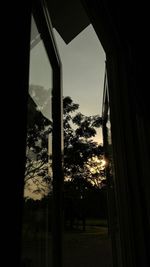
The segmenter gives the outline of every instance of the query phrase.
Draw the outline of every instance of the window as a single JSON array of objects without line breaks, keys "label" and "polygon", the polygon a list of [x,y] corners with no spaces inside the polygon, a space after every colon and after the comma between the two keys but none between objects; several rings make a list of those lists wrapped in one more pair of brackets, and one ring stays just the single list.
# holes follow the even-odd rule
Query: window
[{"label": "window", "polygon": [[[33,9],[33,13],[31,27],[31,31],[30,70],[29,90],[28,99],[28,114],[27,129],[26,152],[26,162],[24,186],[24,213],[23,222],[22,245],[22,260],[24,265],[35,267],[52,266],[52,262],[61,262],[61,248],[62,192],[63,177],[62,172],[62,126],[61,81],[60,77],[61,73],[61,65],[53,37],[50,19],[45,5],[39,1],[34,4]],[[41,53],[37,54],[36,47],[40,45]]]}]

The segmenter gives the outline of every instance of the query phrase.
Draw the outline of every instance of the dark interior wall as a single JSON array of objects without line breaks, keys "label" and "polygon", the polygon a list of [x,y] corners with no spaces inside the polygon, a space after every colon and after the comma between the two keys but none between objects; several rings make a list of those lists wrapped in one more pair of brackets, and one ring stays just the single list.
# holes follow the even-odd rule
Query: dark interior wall
[{"label": "dark interior wall", "polygon": [[[130,75],[128,75],[128,64],[125,59],[123,61],[121,55],[117,55],[119,56],[114,58],[109,58],[107,64],[108,70],[110,97],[111,118],[112,126],[112,134],[114,153],[116,176],[116,186],[118,199],[118,203],[120,222],[122,245],[122,249],[124,256],[125,266],[136,266],[138,262],[142,263],[146,266],[148,266],[146,252],[148,248],[146,242],[145,227],[144,227],[146,218],[143,213],[145,207],[148,207],[149,202],[143,202],[143,194],[141,186],[141,182],[143,178],[141,174],[142,167],[143,169],[142,162],[138,159],[143,153],[143,148],[139,152],[139,140],[137,136],[136,114],[130,93],[133,85],[130,80]],[[144,187],[148,186],[148,180]],[[147,231],[148,229],[148,223],[147,225]],[[142,135],[140,137],[141,140]]]},{"label": "dark interior wall", "polygon": [[1,242],[3,254],[1,258],[2,264],[9,266],[11,261],[11,266],[20,266],[21,238],[22,203],[23,195],[23,182],[24,176],[25,154],[26,131],[27,101],[28,83],[29,61],[30,29],[30,24],[31,0],[24,0],[22,1],[17,1],[2,3],[1,8],[1,12],[4,14],[1,17],[1,69],[2,70],[1,77],[1,152],[1,203]]},{"label": "dark interior wall", "polygon": [[110,97],[110,104],[114,155],[116,178],[116,186],[120,226],[123,266],[149,266],[150,260],[148,251],[150,237],[149,233],[150,217],[150,183],[149,166],[150,162],[149,147],[150,143],[149,138],[150,129],[149,116],[149,99],[148,95],[149,79],[147,64],[149,61],[148,20],[148,13],[147,15],[148,6],[146,6],[145,1],[141,4],[127,1],[119,2],[110,1],[84,0],[83,3],[106,53],[109,91]]}]

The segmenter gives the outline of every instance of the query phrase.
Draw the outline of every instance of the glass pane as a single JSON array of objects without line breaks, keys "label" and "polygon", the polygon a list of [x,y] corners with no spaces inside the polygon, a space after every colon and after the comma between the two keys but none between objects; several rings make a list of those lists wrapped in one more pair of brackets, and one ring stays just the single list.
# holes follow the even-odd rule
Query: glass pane
[{"label": "glass pane", "polygon": [[63,69],[63,78],[64,112],[63,123],[64,121],[64,218],[63,253],[63,267],[75,266],[82,267],[112,266],[111,247],[110,239],[108,235],[107,210],[107,198],[106,179],[104,171],[104,164],[101,129],[100,117],[105,63],[105,54],[101,47],[92,25],[90,25],[67,45],[66,45],[57,31],[54,31],[61,58]]},{"label": "glass pane", "polygon": [[[117,206],[117,197],[116,188],[115,173],[114,162],[113,153],[112,136],[111,127],[110,114],[110,110],[108,93],[107,94],[103,104],[104,112],[104,117],[108,119],[105,120],[104,118],[105,124],[103,125],[104,129],[103,128],[104,132],[105,147],[106,163],[107,161],[106,167],[107,187],[108,210],[108,226],[109,233],[111,237],[112,248],[113,262],[114,266],[120,266],[121,264],[121,250],[119,222]],[[108,92],[108,85],[103,89]]]},{"label": "glass pane", "polygon": [[32,16],[31,31],[30,69],[29,83],[28,106],[27,133],[26,148],[26,163],[24,183],[24,205],[23,228],[23,233],[22,256],[23,266],[42,267],[52,266],[51,263],[51,220],[52,178],[52,125],[51,102],[52,80],[52,70],[42,41],[34,20]]}]

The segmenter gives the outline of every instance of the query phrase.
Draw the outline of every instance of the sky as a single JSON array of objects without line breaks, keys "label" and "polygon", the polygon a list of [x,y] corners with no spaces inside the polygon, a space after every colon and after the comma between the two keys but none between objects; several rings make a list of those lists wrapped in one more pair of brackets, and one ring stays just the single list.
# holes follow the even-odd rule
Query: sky
[{"label": "sky", "polygon": [[[63,96],[69,96],[72,98],[73,102],[79,104],[79,111],[85,115],[101,115],[102,111],[102,100],[104,83],[105,61],[105,54],[92,26],[90,25],[68,44],[66,44],[54,28],[54,33],[56,42],[62,65],[62,78]],[[42,41],[40,41],[30,50],[30,75],[29,79],[30,89],[30,93],[38,107],[45,105],[44,109],[41,110],[45,116],[51,119],[50,109],[51,111],[51,99],[48,99],[46,104],[44,98],[47,98],[49,94],[48,90],[52,88],[52,71],[44,46]],[[97,132],[97,136],[93,139],[99,143],[102,143],[102,132],[100,128]],[[29,189],[25,190],[25,195],[37,199],[42,196],[33,196],[32,189],[30,193]],[[34,187],[32,183],[30,187]]]},{"label": "sky", "polygon": [[[102,99],[104,82],[105,60],[105,53],[101,45],[91,24],[67,45],[54,28],[54,33],[57,46],[62,64],[62,70],[63,96],[70,96],[75,103],[79,104],[80,108],[79,111],[85,115],[101,115],[102,109]],[[52,72],[44,47],[41,40],[31,51],[30,56],[30,85],[38,85],[42,86],[46,89],[52,88]],[[101,131],[99,131],[97,138],[96,136],[97,141],[101,143],[102,141]]]},{"label": "sky", "polygon": [[64,95],[68,95],[72,96],[73,100],[77,101],[80,105],[82,112],[86,115],[92,115],[101,113],[101,103],[103,88],[104,78],[105,58],[105,54],[97,37],[91,24],[67,45],[63,41],[57,32],[55,31],[56,40],[58,48],[62,62],[63,68],[63,87]]}]

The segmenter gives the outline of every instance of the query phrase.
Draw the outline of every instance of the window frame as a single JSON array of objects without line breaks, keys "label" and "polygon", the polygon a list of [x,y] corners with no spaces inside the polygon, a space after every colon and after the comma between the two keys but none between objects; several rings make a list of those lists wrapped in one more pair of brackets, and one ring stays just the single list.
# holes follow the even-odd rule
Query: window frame
[{"label": "window frame", "polygon": [[52,119],[53,123],[52,140],[52,161],[53,183],[53,203],[52,234],[52,247],[53,267],[62,267],[62,235],[63,231],[62,227],[63,223],[63,165],[63,112],[62,89],[62,82],[61,80],[62,66],[58,51],[53,33],[51,21],[45,0],[33,0],[32,10],[33,16],[39,32],[40,32],[47,54],[50,63],[52,68],[52,104]]}]

